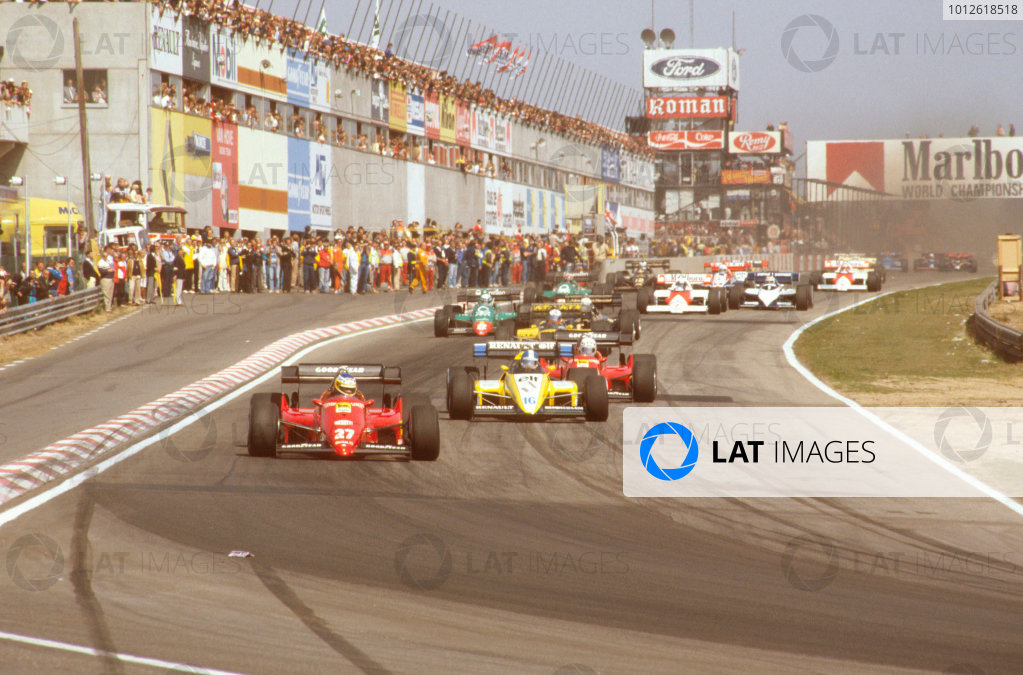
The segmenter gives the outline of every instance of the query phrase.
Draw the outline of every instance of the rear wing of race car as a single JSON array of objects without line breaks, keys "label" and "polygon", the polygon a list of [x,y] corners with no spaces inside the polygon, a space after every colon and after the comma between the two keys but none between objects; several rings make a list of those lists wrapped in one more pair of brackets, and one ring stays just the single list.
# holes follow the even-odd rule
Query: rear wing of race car
[{"label": "rear wing of race car", "polygon": [[656,275],[655,283],[663,285],[668,285],[679,282],[686,281],[692,284],[704,284],[709,283],[713,275],[702,273],[666,273]]},{"label": "rear wing of race car", "polygon": [[558,296],[569,303],[578,303],[584,298],[589,298],[593,305],[598,307],[613,306],[621,306],[622,302],[622,298],[620,294],[598,294],[593,293],[589,294],[569,294]]},{"label": "rear wing of race car", "polygon": [[474,344],[474,358],[501,358],[510,359],[527,350],[534,350],[539,357],[548,358],[563,357],[568,358],[572,356],[572,344],[553,341],[532,342],[528,341],[493,341]]},{"label": "rear wing of race car", "polygon": [[331,383],[340,370],[344,370],[359,382],[373,382],[388,385],[400,385],[402,382],[401,367],[386,367],[381,364],[309,363],[303,363],[298,365],[288,366],[281,366],[281,384],[290,384]]},{"label": "rear wing of race car", "polygon": [[857,270],[872,269],[875,265],[875,263],[864,259],[850,259],[841,258],[837,259],[829,259],[824,262],[824,269],[837,269],[840,265],[845,264],[849,265],[850,268]]},{"label": "rear wing of race car", "polygon": [[582,305],[578,302],[568,302],[556,303],[552,302],[534,303],[528,306],[528,311],[531,321],[535,321],[546,317],[552,309],[557,309],[561,312],[563,317],[576,318],[582,315]]},{"label": "rear wing of race car", "polygon": [[521,300],[521,291],[516,291],[509,289],[473,289],[466,291],[460,291],[456,296],[456,301],[458,304],[469,302],[475,303],[479,301],[479,297],[482,293],[487,292],[491,295],[495,302],[509,302]]},{"label": "rear wing of race car", "polygon": [[634,259],[628,259],[625,263],[626,270],[633,270],[642,269],[644,262],[647,269],[669,269],[670,265],[670,261],[666,259],[646,260]]},{"label": "rear wing of race car", "polygon": [[604,348],[617,347],[623,345],[631,345],[633,341],[633,336],[631,333],[609,332],[585,331],[559,330],[555,332],[555,339],[560,345],[567,342],[572,346],[584,337],[589,337],[595,340],[599,348]]},{"label": "rear wing of race car", "polygon": [[752,275],[755,283],[760,284],[767,282],[769,276],[773,276],[775,281],[780,284],[796,284],[799,280],[799,273],[791,272],[759,272]]},{"label": "rear wing of race car", "polygon": [[754,271],[757,268],[766,269],[769,265],[769,260],[750,260],[746,261],[738,260],[728,260],[724,261],[704,262],[704,268],[713,271],[717,271],[726,269],[732,272]]}]

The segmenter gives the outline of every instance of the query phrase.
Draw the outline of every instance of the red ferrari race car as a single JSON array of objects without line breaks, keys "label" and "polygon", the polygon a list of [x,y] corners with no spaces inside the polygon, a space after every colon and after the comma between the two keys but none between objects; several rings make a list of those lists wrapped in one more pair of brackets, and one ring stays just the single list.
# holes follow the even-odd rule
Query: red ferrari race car
[{"label": "red ferrari race car", "polygon": [[[439,454],[439,425],[437,412],[426,396],[401,394],[393,399],[386,389],[387,385],[401,385],[401,368],[387,368],[379,364],[301,364],[281,367],[281,385],[295,384],[295,390],[288,396],[278,392],[254,394],[250,401],[248,451],[252,456],[275,456],[290,452],[324,454],[342,457],[357,457],[371,455],[399,455],[412,460],[435,461]],[[300,389],[303,384],[315,384],[328,387],[321,395],[313,399],[311,407],[300,407]],[[363,384],[379,385],[382,407],[374,407],[375,400],[366,398],[358,387]]]},{"label": "red ferrari race car", "polygon": [[[651,354],[631,354],[627,356],[620,351],[618,366],[608,363],[607,355],[615,348],[620,348],[623,343],[616,333],[575,333],[558,331],[559,345],[565,344],[562,340],[572,340],[576,341],[571,357],[562,357],[559,363],[551,363],[546,366],[551,379],[565,379],[582,382],[584,369],[596,369],[606,381],[609,399],[621,399],[639,402],[651,402],[655,399],[657,390],[656,365],[656,356]],[[631,335],[624,343],[631,343]]]}]

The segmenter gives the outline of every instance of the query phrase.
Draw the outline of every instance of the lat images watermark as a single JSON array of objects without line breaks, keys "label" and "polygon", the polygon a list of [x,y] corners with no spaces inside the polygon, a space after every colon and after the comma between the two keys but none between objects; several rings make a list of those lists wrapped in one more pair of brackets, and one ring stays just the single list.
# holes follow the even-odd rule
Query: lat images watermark
[{"label": "lat images watermark", "polygon": [[782,575],[792,587],[804,592],[816,592],[825,589],[840,577],[895,578],[905,576],[936,579],[966,584],[984,580],[1009,584],[1011,576],[1018,573],[1018,552],[978,552],[951,550],[941,551],[858,550],[841,547],[832,540],[822,535],[799,535],[787,543],[780,559]]},{"label": "lat images watermark", "polygon": [[840,57],[866,60],[904,56],[921,57],[969,58],[981,56],[990,57],[1012,57],[1018,54],[1023,36],[1007,31],[970,31],[912,32],[892,30],[859,29],[843,34],[825,17],[815,14],[804,14],[794,18],[786,24],[781,35],[780,44],[782,55],[792,68],[807,73],[816,73],[826,69]]},{"label": "lat images watermark", "polygon": [[81,555],[74,557],[66,554],[58,542],[46,534],[33,532],[21,536],[8,546],[4,555],[5,568],[11,581],[22,590],[31,592],[44,591],[77,573],[90,581],[98,578],[134,575],[187,576],[203,576],[238,573],[242,567],[224,554],[161,549],[94,549],[90,547]]},{"label": "lat images watermark", "polygon": [[[7,30],[4,43],[11,65],[17,68],[37,71],[52,68],[63,62],[69,62],[73,57],[73,34],[69,20],[66,28],[40,12],[22,16],[13,22]],[[103,31],[92,33],[80,32],[81,52],[83,56],[102,56],[116,57],[129,55],[141,37],[128,32]]]},{"label": "lat images watermark", "polygon": [[590,576],[621,575],[628,573],[629,567],[626,552],[619,550],[595,550],[585,549],[541,550],[487,549],[482,547],[451,545],[444,539],[432,533],[416,533],[404,539],[395,551],[394,565],[397,576],[404,585],[416,590],[434,590],[445,584],[451,577],[499,579],[512,576],[561,577],[572,575]]}]

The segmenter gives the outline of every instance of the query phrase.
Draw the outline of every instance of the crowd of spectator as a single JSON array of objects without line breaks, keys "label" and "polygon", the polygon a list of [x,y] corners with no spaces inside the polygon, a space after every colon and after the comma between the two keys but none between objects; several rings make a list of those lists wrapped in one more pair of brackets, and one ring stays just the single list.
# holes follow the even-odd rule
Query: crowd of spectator
[{"label": "crowd of spectator", "polygon": [[[572,117],[515,99],[502,99],[480,82],[461,81],[449,73],[402,59],[384,51],[348,40],[344,34],[336,36],[320,32],[298,21],[274,15],[268,11],[231,0],[154,0],[160,12],[180,12],[231,29],[234,35],[297,50],[305,50],[339,68],[343,67],[368,76],[402,82],[407,87],[450,96],[518,119],[527,124],[570,135],[583,141],[620,145],[633,152],[652,156],[652,152],[642,138],[635,138],[584,120],[579,116]],[[270,113],[272,129],[280,129],[279,114]],[[208,112],[203,102],[195,101],[192,108],[202,114]]]},{"label": "crowd of spectator", "polygon": [[106,312],[118,306],[150,304],[183,305],[183,293],[327,293],[356,295],[385,292],[427,292],[435,289],[504,286],[543,280],[562,271],[596,268],[613,253],[599,236],[585,243],[567,234],[498,236],[484,234],[481,221],[467,230],[458,222],[451,231],[441,232],[434,221],[406,225],[396,219],[386,231],[370,232],[361,227],[335,231],[332,236],[293,233],[269,238],[216,236],[210,226],[195,235],[167,235],[141,249],[132,244],[122,249],[109,244],[101,251],[95,237],[77,240],[81,272],[75,268],[75,258],[35,262],[32,272],[9,275],[0,267],[2,310],[93,286],[102,287]]},{"label": "crowd of spectator", "polygon": [[16,105],[23,106],[30,110],[32,95],[32,91],[29,87],[27,81],[22,81],[21,85],[16,84],[15,80],[12,78],[5,81],[0,80],[0,102],[10,105]]}]

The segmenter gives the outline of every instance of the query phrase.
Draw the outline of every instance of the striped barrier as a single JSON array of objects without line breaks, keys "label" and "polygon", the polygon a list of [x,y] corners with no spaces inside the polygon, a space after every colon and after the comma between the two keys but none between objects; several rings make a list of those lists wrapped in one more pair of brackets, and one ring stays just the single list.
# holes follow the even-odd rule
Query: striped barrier
[{"label": "striped barrier", "polygon": [[297,333],[278,340],[231,366],[107,422],[79,432],[65,439],[56,442],[39,451],[0,467],[0,506],[48,483],[62,478],[126,442],[152,434],[283,363],[286,359],[300,350],[321,341],[362,330],[398,324],[405,321],[431,317],[437,307],[330,326]]}]

